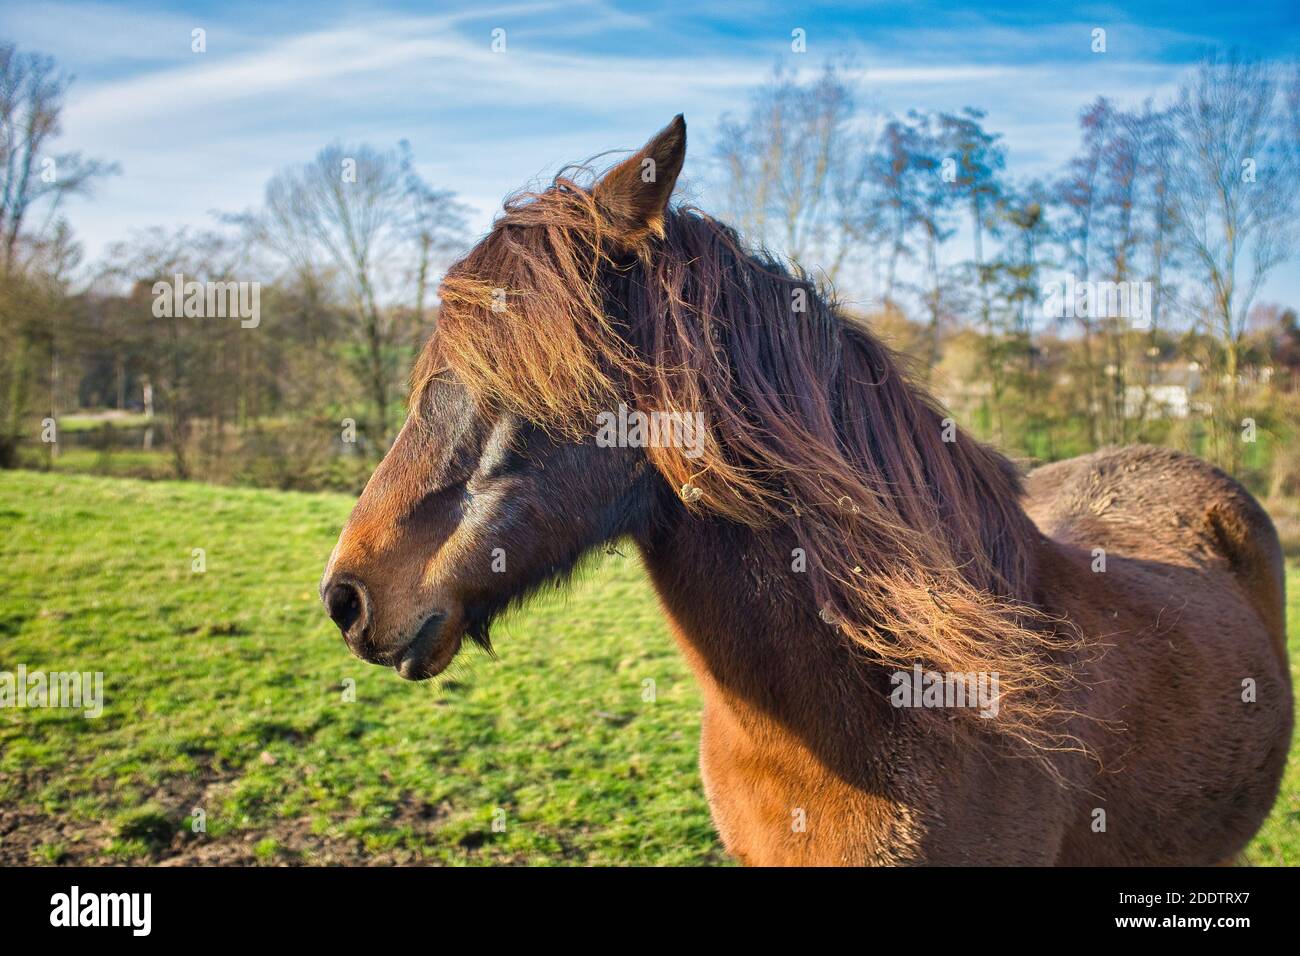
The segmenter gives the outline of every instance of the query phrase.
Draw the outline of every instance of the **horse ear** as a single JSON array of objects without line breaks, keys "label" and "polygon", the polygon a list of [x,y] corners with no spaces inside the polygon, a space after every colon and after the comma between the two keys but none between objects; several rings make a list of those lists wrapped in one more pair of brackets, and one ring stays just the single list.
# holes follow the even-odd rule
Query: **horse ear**
[{"label": "horse ear", "polygon": [[650,235],[663,237],[663,225],[668,203],[684,162],[686,146],[686,126],[683,116],[679,114],[634,155],[609,171],[594,187],[594,198],[624,243],[631,247]]}]

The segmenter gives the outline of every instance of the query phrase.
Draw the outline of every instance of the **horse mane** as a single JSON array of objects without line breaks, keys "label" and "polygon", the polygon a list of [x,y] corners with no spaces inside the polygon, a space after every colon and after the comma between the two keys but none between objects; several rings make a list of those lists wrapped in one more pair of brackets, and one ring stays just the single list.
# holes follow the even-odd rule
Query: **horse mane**
[{"label": "horse mane", "polygon": [[[734,231],[692,208],[671,209],[661,231],[628,249],[588,188],[562,174],[549,188],[513,197],[487,237],[450,270],[442,285],[440,324],[415,372],[414,396],[440,368],[450,368],[478,399],[513,411],[572,440],[591,440],[599,414],[624,404],[646,412],[702,413],[706,428],[703,454],[691,458],[682,447],[648,447],[649,459],[692,512],[720,517],[759,530],[785,526],[805,552],[810,627],[836,628],[868,659],[891,670],[910,670],[915,663],[944,674],[998,674],[1000,711],[994,720],[957,721],[1047,750],[1062,746],[1060,693],[1069,685],[1077,638],[1034,607],[1036,529],[1021,507],[1020,475],[1006,458],[962,433],[905,374],[899,361],[865,326],[846,315],[803,274],[743,245]],[[950,728],[952,711],[929,714]]]}]

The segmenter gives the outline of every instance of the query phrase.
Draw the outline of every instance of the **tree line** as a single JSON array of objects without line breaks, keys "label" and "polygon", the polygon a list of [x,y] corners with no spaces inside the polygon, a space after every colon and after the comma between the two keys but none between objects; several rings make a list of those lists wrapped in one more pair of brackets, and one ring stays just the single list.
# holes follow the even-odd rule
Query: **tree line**
[{"label": "tree line", "polygon": [[[1079,108],[1077,149],[1060,170],[1029,180],[1009,171],[1007,144],[982,110],[886,112],[869,105],[850,65],[835,63],[810,78],[778,68],[739,113],[722,118],[704,187],[710,207],[750,239],[788,257],[876,326],[965,425],[1026,459],[1049,460],[1116,443],[1156,440],[1186,447],[1275,490],[1300,490],[1300,463],[1285,451],[1300,416],[1291,377],[1300,345],[1293,308],[1259,301],[1266,279],[1296,261],[1300,133],[1300,71],[1294,66],[1210,53],[1170,99],[1126,107],[1101,97]],[[85,409],[116,410],[144,432],[151,458],[117,456],[152,473],[293,487],[356,486],[401,423],[405,372],[436,319],[436,278],[467,240],[467,207],[420,176],[410,147],[336,143],[274,174],[259,206],[200,229],[160,227],[122,239],[93,265],[85,262],[62,205],[120,170],[111,162],[53,151],[69,79],[51,59],[0,43],[0,176],[4,176],[0,229],[0,463],[55,466],[67,443],[40,439]],[[257,332],[234,318],[196,320],[182,308],[158,310],[161,291],[175,286],[178,306],[188,281],[200,289],[257,281]],[[90,426],[88,468],[113,468],[113,416]]]},{"label": "tree line", "polygon": [[[891,115],[865,106],[843,67],[831,66],[810,82],[780,70],[752,99],[747,114],[725,120],[718,147],[725,211],[745,232],[810,267],[825,284],[847,289],[917,362],[919,371],[982,435],[1033,458],[1055,458],[1112,444],[1155,439],[1187,444],[1237,472],[1245,466],[1241,424],[1261,398],[1271,413],[1278,403],[1252,386],[1279,370],[1270,347],[1286,339],[1295,314],[1258,301],[1263,282],[1282,264],[1295,264],[1300,166],[1300,69],[1212,53],[1204,58],[1170,100],[1126,108],[1102,96],[1079,109],[1079,147],[1059,172],[1034,179],[1010,174],[1006,145],[979,108]],[[1184,389],[1193,408],[1161,408],[1171,389]]]}]

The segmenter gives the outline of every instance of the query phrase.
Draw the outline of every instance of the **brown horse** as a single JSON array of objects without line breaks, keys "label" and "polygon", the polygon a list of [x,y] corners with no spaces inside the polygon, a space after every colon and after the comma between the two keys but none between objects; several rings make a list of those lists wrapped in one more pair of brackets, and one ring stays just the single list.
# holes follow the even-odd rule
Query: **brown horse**
[{"label": "brown horse", "polygon": [[735,233],[694,210],[668,207],[686,148],[681,117],[590,187],[563,175],[548,189],[512,199],[488,236],[447,274],[440,323],[415,368],[408,419],[345,526],[320,586],[324,603],[355,654],[417,680],[442,672],[467,638],[486,646],[491,619],[544,583],[564,577],[588,551],[620,537],[635,541],[679,643],[704,691],[701,770],[713,817],[727,850],[746,863],[765,864],[1206,864],[1232,860],[1264,820],[1279,789],[1293,717],[1285,648],[1283,561],[1268,515],[1236,481],[1195,458],[1151,446],[1103,451],[1036,470],[1024,482],[1006,458],[963,435],[901,372],[895,357],[800,275],[744,248]]}]

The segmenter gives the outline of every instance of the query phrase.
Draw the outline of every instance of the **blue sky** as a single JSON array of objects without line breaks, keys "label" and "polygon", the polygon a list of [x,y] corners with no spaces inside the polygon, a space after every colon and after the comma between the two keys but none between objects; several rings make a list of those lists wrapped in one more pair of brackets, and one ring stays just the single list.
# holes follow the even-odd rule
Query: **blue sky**
[{"label": "blue sky", "polygon": [[[853,54],[864,99],[888,110],[986,108],[989,127],[1005,135],[1013,175],[1048,173],[1074,151],[1078,109],[1101,93],[1128,105],[1169,95],[1203,48],[1216,45],[1270,58],[1293,56],[1300,48],[1300,3],[1134,2],[1123,4],[998,4],[996,9],[948,3],[785,4],[470,2],[441,3],[247,2],[156,5],[9,0],[0,11],[0,35],[54,56],[77,78],[69,96],[60,146],[119,162],[124,172],[69,208],[69,218],[92,256],[138,227],[211,223],[210,211],[236,211],[258,204],[265,182],[278,167],[308,159],[328,141],[366,141],[385,148],[409,138],[422,171],[436,187],[453,189],[476,210],[473,226],[484,228],[505,194],[564,165],[610,149],[635,147],[676,113],[685,112],[692,133],[685,185],[700,206],[711,206],[704,182],[718,116],[744,108],[746,94],[780,61],[813,72],[827,58]],[[1265,295],[1300,301],[1300,278],[1293,266],[1270,283]],[[796,26],[807,31],[807,54],[790,52],[790,34]],[[1090,52],[1091,30],[1107,30],[1107,53]],[[191,30],[207,30],[207,53],[191,53]],[[506,53],[489,49],[494,28],[506,30]]]}]

